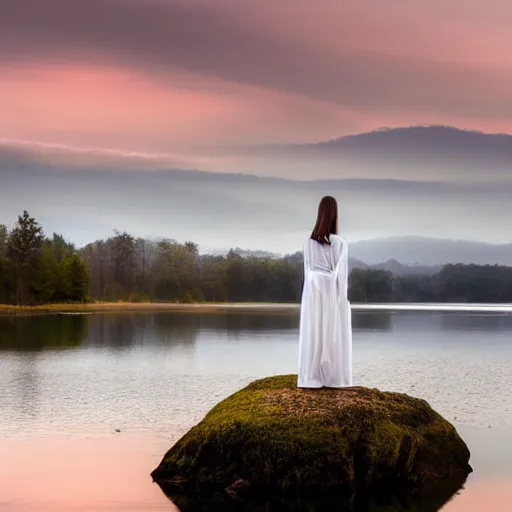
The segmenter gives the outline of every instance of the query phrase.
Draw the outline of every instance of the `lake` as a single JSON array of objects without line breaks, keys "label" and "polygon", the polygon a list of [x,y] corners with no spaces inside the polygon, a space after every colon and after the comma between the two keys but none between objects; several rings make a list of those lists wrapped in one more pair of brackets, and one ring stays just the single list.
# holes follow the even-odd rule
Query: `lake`
[{"label": "lake", "polygon": [[[257,377],[296,372],[298,329],[297,312],[270,311],[199,313],[113,313],[78,315],[0,316],[0,511],[60,512],[89,511],[177,511],[149,476],[171,444],[202,418],[213,405]],[[407,393],[427,399],[436,410],[454,423],[471,450],[473,471],[464,489],[442,508],[443,512],[512,511],[512,313],[505,311],[435,311],[358,309],[353,312],[354,344],[354,384]]]}]

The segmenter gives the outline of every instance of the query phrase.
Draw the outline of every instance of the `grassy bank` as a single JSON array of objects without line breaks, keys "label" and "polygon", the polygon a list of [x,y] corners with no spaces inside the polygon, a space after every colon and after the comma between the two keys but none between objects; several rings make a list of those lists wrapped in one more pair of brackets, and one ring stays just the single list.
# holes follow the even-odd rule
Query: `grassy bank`
[{"label": "grassy bank", "polygon": [[47,313],[88,313],[99,312],[103,313],[110,312],[147,312],[170,311],[193,312],[214,312],[245,311],[251,312],[280,311],[284,311],[289,312],[298,310],[298,304],[256,303],[195,303],[191,304],[169,303],[141,303],[119,302],[97,302],[85,304],[53,304],[33,306],[17,306],[0,304],[0,313],[5,314],[24,314]]}]

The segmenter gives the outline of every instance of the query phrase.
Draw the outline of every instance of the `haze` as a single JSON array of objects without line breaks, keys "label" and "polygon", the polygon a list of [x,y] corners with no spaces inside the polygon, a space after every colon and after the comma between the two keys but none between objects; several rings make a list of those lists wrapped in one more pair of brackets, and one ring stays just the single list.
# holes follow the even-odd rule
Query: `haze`
[{"label": "haze", "polygon": [[[24,208],[40,219],[48,232],[59,231],[80,244],[111,233],[115,227],[142,236],[166,236],[195,240],[203,246],[218,248],[237,246],[292,252],[312,226],[317,199],[324,193],[334,193],[340,198],[344,232],[350,240],[399,235],[420,235],[501,243],[509,241],[512,138],[502,134],[512,133],[512,31],[512,4],[507,0],[393,0],[389,1],[221,0],[40,0],[36,2],[1,0],[0,17],[0,222],[11,224]],[[384,126],[401,130],[372,132]],[[237,174],[253,174],[262,178],[243,178]]]}]

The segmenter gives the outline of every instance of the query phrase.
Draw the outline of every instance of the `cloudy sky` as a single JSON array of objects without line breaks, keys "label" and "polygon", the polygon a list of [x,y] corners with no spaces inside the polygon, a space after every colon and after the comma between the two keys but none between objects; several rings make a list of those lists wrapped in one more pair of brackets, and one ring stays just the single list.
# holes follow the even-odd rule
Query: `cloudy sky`
[{"label": "cloudy sky", "polygon": [[[66,174],[80,172],[80,183],[91,193],[116,180],[110,173],[163,171],[172,168],[241,173],[290,179],[400,179],[392,192],[381,193],[379,181],[360,184],[356,194],[347,198],[347,188],[340,184],[336,188],[350,205],[345,224],[354,238],[394,234],[414,234],[505,241],[511,238],[494,219],[497,193],[504,202],[510,189],[497,184],[490,189],[444,188],[444,210],[431,209],[443,181],[486,180],[512,181],[509,171],[512,146],[491,151],[493,166],[487,166],[488,147],[475,159],[467,157],[473,144],[464,138],[453,155],[408,154],[401,160],[383,160],[378,152],[357,161],[330,154],[329,159],[302,158],[301,154],[260,153],[247,147],[318,142],[386,127],[440,124],[492,133],[512,133],[512,2],[506,0],[166,0],[0,0],[0,223],[25,208],[46,217],[51,229],[61,229],[76,239],[90,239],[101,231],[90,227],[94,221],[129,230],[144,211],[144,225],[152,224],[153,199],[149,192],[134,204],[103,202],[100,210],[88,210],[85,198],[81,228],[63,222],[55,199],[42,198],[30,188],[37,176],[49,194],[70,190],[74,179]],[[333,188],[328,184],[308,188],[308,212],[301,212],[302,191],[285,209],[292,219],[310,219],[319,195]],[[226,220],[248,203],[242,200],[247,191],[233,181],[222,194],[233,204]],[[270,193],[264,191],[252,214],[251,229],[270,229],[254,212],[265,205]],[[198,216],[190,237],[213,243],[211,226],[206,237]],[[200,179],[187,193],[191,201],[207,201],[191,196],[207,182]],[[292,233],[305,234],[310,225],[291,229],[290,249],[297,241]],[[397,207],[396,198],[407,198],[408,216]],[[255,246],[265,238],[250,241],[248,234],[240,243]],[[433,182],[420,192],[414,181]],[[284,196],[271,195],[278,206]],[[468,226],[468,219],[477,222],[477,230]],[[147,229],[138,222],[138,235]],[[144,183],[144,177],[125,181]]]},{"label": "cloudy sky", "polygon": [[152,153],[194,157],[197,147],[275,142],[296,142],[321,140],[378,128],[422,123],[455,125],[462,128],[512,132],[512,30],[512,3],[508,0],[317,0],[86,0],[2,0],[0,7],[0,104],[2,113],[1,138]]}]

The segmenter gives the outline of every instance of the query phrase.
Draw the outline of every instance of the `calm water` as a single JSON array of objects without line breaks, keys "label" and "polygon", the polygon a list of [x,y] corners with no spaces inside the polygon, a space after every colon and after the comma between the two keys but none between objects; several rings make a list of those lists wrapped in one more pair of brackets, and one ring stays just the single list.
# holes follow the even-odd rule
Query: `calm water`
[{"label": "calm water", "polygon": [[[290,313],[162,314],[128,314],[58,315],[23,318],[0,317],[0,511],[176,511],[149,476],[169,446],[201,418],[211,406],[257,377],[296,371],[298,316]],[[455,424],[470,447],[474,470],[464,490],[443,508],[443,512],[493,511],[504,512],[512,509],[512,315],[503,312],[361,311],[354,312],[354,358],[355,384],[408,393],[428,400],[434,408]]]}]

